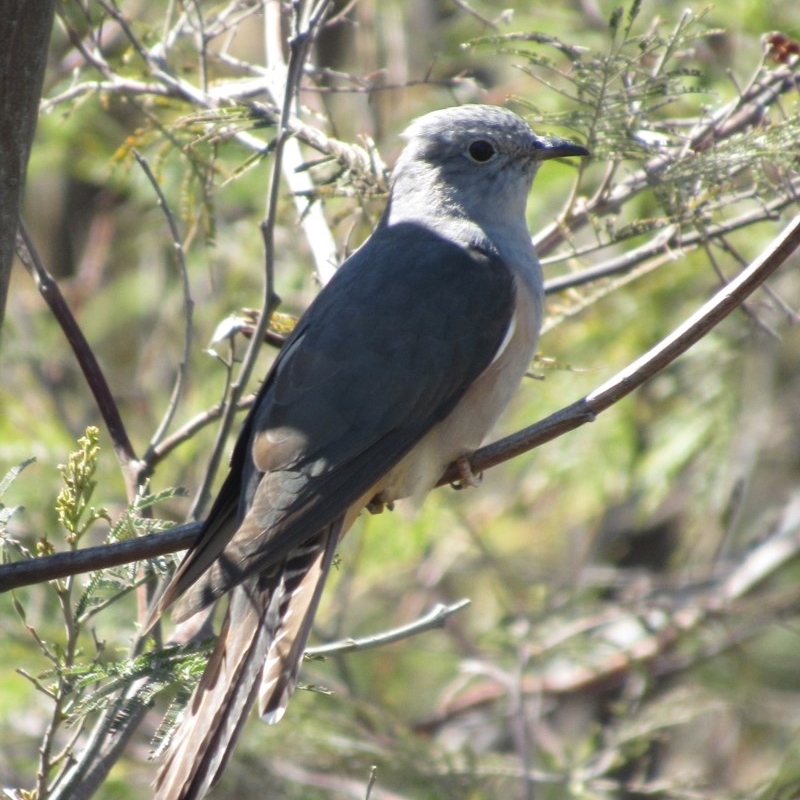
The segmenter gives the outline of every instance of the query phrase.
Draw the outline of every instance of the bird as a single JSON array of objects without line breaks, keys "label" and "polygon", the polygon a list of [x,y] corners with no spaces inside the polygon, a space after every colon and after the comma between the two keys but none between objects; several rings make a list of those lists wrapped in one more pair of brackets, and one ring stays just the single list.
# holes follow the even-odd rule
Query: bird
[{"label": "bird", "polygon": [[260,388],[233,449],[229,471],[198,536],[153,607],[145,628],[172,606],[173,621],[184,622],[227,594],[228,606],[217,642],[171,741],[156,780],[156,800],[198,800],[220,778],[254,702],[265,722],[280,721],[295,685],[317,606],[339,542],[362,510],[377,511],[404,497],[420,501],[454,461],[470,483],[469,456],[478,448],[517,389],[535,353],[543,314],[543,277],[526,222],[527,200],[537,168],[546,159],[589,155],[585,147],[564,139],[537,135],[520,116],[502,107],[474,104],[435,110],[413,121],[403,135],[406,143],[392,171],[386,208],[368,239],[343,263],[310,304],[279,351]]}]

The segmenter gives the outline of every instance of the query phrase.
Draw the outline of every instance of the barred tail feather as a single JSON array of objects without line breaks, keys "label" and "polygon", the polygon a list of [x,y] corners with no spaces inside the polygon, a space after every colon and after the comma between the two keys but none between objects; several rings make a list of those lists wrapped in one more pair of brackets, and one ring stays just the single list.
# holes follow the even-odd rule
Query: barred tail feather
[{"label": "barred tail feather", "polygon": [[[242,585],[232,591],[230,608],[218,642],[204,673],[183,715],[180,725],[170,745],[166,760],[159,771],[156,783],[155,800],[195,800],[204,796],[224,768],[255,696],[257,677],[269,646],[269,633],[260,615],[256,614],[248,597],[250,586]],[[249,606],[247,617],[237,619],[234,625],[230,624],[235,606]]]},{"label": "barred tail feather", "polygon": [[189,703],[157,777],[155,800],[200,800],[220,776],[228,761],[257,695],[261,714],[267,722],[276,722],[282,717],[295,685],[309,633],[342,528],[340,519],[289,555],[279,572],[254,576],[232,590],[229,608],[218,642],[201,679]]},{"label": "barred tail feather", "polygon": [[271,602],[278,622],[262,673],[259,692],[259,712],[263,720],[271,724],[276,723],[282,718],[296,685],[299,670],[313,621],[342,529],[342,519],[328,528],[321,536],[305,547],[296,549],[287,560],[282,573],[280,590],[275,592]]}]

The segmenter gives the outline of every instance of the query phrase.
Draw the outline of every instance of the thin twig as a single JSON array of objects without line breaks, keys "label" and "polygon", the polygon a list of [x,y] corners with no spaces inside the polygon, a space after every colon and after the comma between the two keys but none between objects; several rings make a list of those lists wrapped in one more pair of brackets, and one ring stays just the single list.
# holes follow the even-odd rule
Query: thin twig
[{"label": "thin twig", "polygon": [[[545,290],[548,295],[631,271],[645,261],[666,252],[678,252],[685,253],[708,242],[720,239],[731,233],[775,217],[789,206],[798,202],[792,193],[786,193],[724,222],[706,226],[701,230],[682,230],[678,225],[671,225],[655,233],[651,240],[631,251],[587,269],[554,277],[546,282]],[[569,254],[575,258],[582,258],[607,246],[620,244],[616,241],[605,245],[597,245]],[[544,265],[563,258],[541,259]]]},{"label": "thin twig", "polygon": [[499,30],[500,23],[507,24],[511,19],[513,15],[513,9],[505,9],[501,11],[497,18],[493,20],[481,14],[477,11],[465,0],[453,0],[456,6],[467,14],[475,19],[480,23],[491,30]]},{"label": "thin twig", "polygon": [[55,280],[41,260],[24,223],[21,219],[17,241],[17,255],[33,278],[37,287],[63,332],[74,354],[107,428],[114,449],[121,466],[129,502],[135,498],[141,477],[142,462],[137,458],[113,395],[93,351],[70,309]]},{"label": "thin twig", "polygon": [[183,352],[169,401],[163,417],[152,436],[143,460],[151,467],[153,452],[164,436],[172,421],[186,380],[193,339],[193,315],[194,303],[191,293],[184,251],[179,232],[177,223],[165,196],[147,161],[135,148],[133,154],[149,181],[155,192],[169,229],[183,293],[184,309],[184,337]]},{"label": "thin twig", "polygon": [[406,639],[426,631],[442,627],[448,618],[470,604],[470,598],[464,598],[449,605],[439,604],[435,605],[429,612],[410,623],[373,635],[356,639],[350,638],[323,645],[307,648],[306,655],[310,657],[316,657],[364,650],[389,644]]},{"label": "thin twig", "polygon": [[[162,439],[158,444],[153,447],[148,463],[151,469],[166,458],[170,453],[182,444],[192,439],[199,431],[218,420],[222,415],[225,408],[225,403],[219,403],[211,408],[196,415],[171,434]],[[247,410],[251,407],[256,395],[253,393],[241,399],[237,405],[237,411]]]},{"label": "thin twig", "polygon": [[[699,121],[682,148],[677,151],[673,148],[658,152],[627,178],[614,184],[606,182],[602,185],[614,187],[607,191],[598,191],[584,206],[564,219],[551,224],[537,235],[536,244],[540,257],[549,254],[564,240],[566,231],[574,232],[584,227],[594,218],[616,213],[630,202],[636,195],[648,189],[673,166],[692,153],[699,154],[743,131],[751,129],[763,119],[768,108],[775,104],[781,95],[795,89],[800,82],[800,77],[792,67],[780,67],[766,73],[748,92],[714,114]],[[739,171],[746,169],[744,165]]]}]

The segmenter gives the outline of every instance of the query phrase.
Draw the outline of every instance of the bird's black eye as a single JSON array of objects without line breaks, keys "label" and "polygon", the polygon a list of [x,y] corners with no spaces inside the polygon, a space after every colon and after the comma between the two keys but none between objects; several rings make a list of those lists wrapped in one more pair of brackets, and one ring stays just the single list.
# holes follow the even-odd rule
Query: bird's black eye
[{"label": "bird's black eye", "polygon": [[468,148],[468,153],[471,159],[479,163],[485,163],[492,159],[496,154],[495,146],[490,141],[478,139],[472,142]]}]

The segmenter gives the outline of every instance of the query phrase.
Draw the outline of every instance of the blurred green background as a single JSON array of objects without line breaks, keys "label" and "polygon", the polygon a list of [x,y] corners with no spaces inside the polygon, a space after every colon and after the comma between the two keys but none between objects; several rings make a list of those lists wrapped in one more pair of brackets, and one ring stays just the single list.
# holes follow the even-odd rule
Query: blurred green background
[{"label": "blurred green background", "polygon": [[[796,258],[741,310],[650,384],[585,427],[486,473],[479,491],[436,490],[417,513],[405,508],[362,520],[347,539],[318,619],[317,641],[367,635],[410,621],[435,605],[469,597],[472,604],[437,630],[389,646],[308,663],[302,678],[333,693],[298,692],[284,721],[273,729],[252,720],[215,797],[364,798],[372,765],[377,766],[372,798],[800,797],[800,761],[795,745],[800,717],[797,564],[772,577],[766,593],[738,609],[696,633],[661,671],[633,670],[619,683],[560,691],[530,689],[536,676],[564,677],[577,664],[596,664],[606,651],[592,632],[621,607],[637,612],[661,589],[671,607],[771,532],[796,490],[800,466],[800,333],[781,303],[798,308],[800,288]],[[242,169],[251,154],[232,140],[210,136],[190,107],[155,97],[136,102],[104,92],[47,105],[72,85],[78,61],[73,42],[57,20],[23,211],[44,261],[55,275],[107,376],[136,449],[143,452],[166,407],[183,346],[182,294],[164,216],[129,150],[135,145],[149,161],[181,225],[195,309],[189,379],[172,429],[219,401],[225,388],[226,367],[204,350],[219,320],[241,308],[260,305],[263,254],[258,225],[264,214],[269,160]],[[316,65],[383,83],[382,90],[305,94],[303,100],[331,119],[333,135],[348,142],[369,134],[390,165],[402,144],[398,135],[413,116],[454,102],[527,100],[543,111],[564,109],[564,98],[518,69],[524,58],[472,40],[494,33],[536,30],[603,53],[611,47],[608,23],[614,2],[516,3],[509,21],[504,2],[470,4],[499,27],[494,31],[459,2],[363,0],[319,41]],[[86,427],[101,419],[62,335],[25,271],[16,270],[0,356],[0,473],[32,456],[36,458],[2,497],[7,506],[23,505],[9,532],[30,547],[42,536],[63,548],[54,508],[61,465]],[[697,251],[588,303],[578,314],[580,292],[551,296],[537,379],[526,381],[496,433],[512,432],[585,395],[666,335],[720,286],[706,253]],[[686,56],[702,92],[680,101],[686,117],[736,96],[760,63],[762,34],[775,29],[800,38],[796,2],[738,1],[710,8],[702,22],[711,32]],[[38,674],[49,666],[4,594],[0,599],[0,633],[6,662],[0,682],[0,786],[31,785],[49,704],[17,670]],[[291,199],[283,192],[278,230],[277,287],[285,312],[300,313],[316,291],[311,259]],[[209,425],[159,463],[150,488],[185,487],[191,497],[166,503],[157,514],[183,522],[216,432]],[[156,769],[147,758],[163,706],[153,711],[98,797],[120,799],[146,797]],[[338,194],[324,203],[342,255],[363,239],[381,208],[380,198],[363,202]],[[552,222],[575,176],[571,168],[549,163],[538,177],[528,210],[532,232]],[[111,657],[122,657],[135,632],[136,606],[132,595],[96,618],[94,637]],[[53,594],[44,586],[15,592],[30,625],[54,640],[61,635]],[[736,257],[720,253],[726,277],[762,251],[784,224],[775,220],[729,238]],[[125,509],[125,489],[105,431],[95,501],[117,516]],[[156,41],[167,3],[131,1],[120,6],[143,42]],[[242,61],[264,62],[260,14],[245,15],[229,48]],[[644,2],[634,29],[672,28],[687,7],[698,15],[706,5]],[[124,38],[110,30],[106,56],[119,73],[137,80],[139,67]],[[59,12],[80,31],[103,12],[99,6],[66,2]],[[197,71],[193,42],[176,44],[187,76]],[[585,191],[601,179],[605,163],[591,165]],[[626,217],[643,218],[654,212],[643,199]],[[784,114],[797,115],[797,90],[783,101]],[[102,542],[107,529],[100,522],[85,544]],[[274,351],[265,346],[257,376],[264,374]],[[540,776],[534,788],[521,777],[526,768]]]}]

